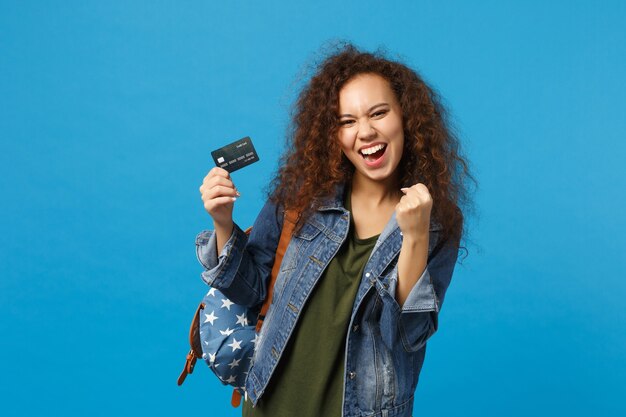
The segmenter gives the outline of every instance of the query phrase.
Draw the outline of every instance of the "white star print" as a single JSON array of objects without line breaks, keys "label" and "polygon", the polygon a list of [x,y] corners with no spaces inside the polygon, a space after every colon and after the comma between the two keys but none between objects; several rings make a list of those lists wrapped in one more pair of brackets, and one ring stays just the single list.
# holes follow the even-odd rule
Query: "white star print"
[{"label": "white star print", "polygon": [[237,341],[234,337],[232,343],[227,345],[228,347],[229,345],[232,349],[232,352],[236,351],[237,349],[241,349],[241,342],[243,341]]},{"label": "white star print", "polygon": [[208,293],[208,295],[213,296],[215,297],[215,293],[216,289],[215,288],[211,288]]},{"label": "white star print", "polygon": [[228,328],[227,329],[223,331],[221,329],[220,332],[221,334],[227,336],[229,336],[235,331]]},{"label": "white star print", "polygon": [[212,326],[214,323],[214,322],[218,317],[214,315],[214,311],[213,311],[209,314],[205,314],[206,320],[205,319],[204,323],[210,322]]},{"label": "white star print", "polygon": [[208,354],[209,356],[210,363],[214,363],[216,358],[216,354],[217,352],[212,354],[210,353]]},{"label": "white star print", "polygon": [[256,344],[259,340],[258,334],[255,333],[254,339],[250,341],[252,342],[251,343],[255,344],[256,346]]},{"label": "white star print", "polygon": [[246,314],[245,312],[240,315],[236,315],[237,319],[237,320],[236,324],[240,324],[243,326],[247,326],[248,324],[247,317],[246,319]]},{"label": "white star print", "polygon": [[230,308],[234,303],[228,299],[222,299],[222,304],[221,308],[228,308],[226,309],[230,310]]},{"label": "white star print", "polygon": [[232,369],[237,366],[238,366],[240,361],[242,360],[240,359],[233,359],[233,361],[227,365],[231,366],[229,367]]},{"label": "white star print", "polygon": [[226,380],[224,381],[229,384],[236,382],[234,381],[236,381],[236,377],[233,375],[232,375]]}]

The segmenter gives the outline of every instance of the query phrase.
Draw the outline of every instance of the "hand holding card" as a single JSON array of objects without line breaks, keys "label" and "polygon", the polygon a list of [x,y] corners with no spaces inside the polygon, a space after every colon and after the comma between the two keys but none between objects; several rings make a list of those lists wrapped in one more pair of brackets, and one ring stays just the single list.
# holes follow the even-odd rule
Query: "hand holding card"
[{"label": "hand holding card", "polygon": [[240,195],[233,183],[228,172],[221,168],[213,167],[205,177],[202,184],[199,189],[204,206],[213,219],[216,227],[222,226],[225,227],[232,224],[232,215],[233,203]]},{"label": "hand holding card", "polygon": [[234,202],[240,194],[235,187],[229,173],[258,161],[258,156],[249,137],[245,137],[221,148],[211,152],[213,158],[217,166],[209,171],[200,187],[200,191],[205,209],[213,218],[217,240],[217,253],[219,253],[232,232],[233,224],[232,214]]},{"label": "hand holding card", "polygon": [[214,167],[208,173],[199,189],[205,209],[213,219],[217,241],[218,255],[232,232],[233,224],[232,214],[233,210],[234,202],[240,194],[237,190],[232,181],[228,172],[224,168]]},{"label": "hand holding card", "polygon": [[213,158],[217,166],[211,170],[204,179],[200,189],[205,208],[213,218],[216,225],[232,225],[232,213],[233,203],[239,195],[230,177],[229,173],[246,166],[259,160],[258,156],[249,137],[245,137],[230,144],[211,152]]}]

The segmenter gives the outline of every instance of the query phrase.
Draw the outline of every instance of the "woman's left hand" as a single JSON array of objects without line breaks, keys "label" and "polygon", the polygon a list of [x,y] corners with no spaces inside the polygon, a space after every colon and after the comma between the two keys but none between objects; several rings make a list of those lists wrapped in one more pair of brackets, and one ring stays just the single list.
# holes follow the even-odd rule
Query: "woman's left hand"
[{"label": "woman's left hand", "polygon": [[428,236],[430,225],[430,217],[433,201],[428,189],[424,184],[419,183],[407,188],[402,188],[401,191],[405,194],[395,208],[397,223],[404,237],[419,239]]}]

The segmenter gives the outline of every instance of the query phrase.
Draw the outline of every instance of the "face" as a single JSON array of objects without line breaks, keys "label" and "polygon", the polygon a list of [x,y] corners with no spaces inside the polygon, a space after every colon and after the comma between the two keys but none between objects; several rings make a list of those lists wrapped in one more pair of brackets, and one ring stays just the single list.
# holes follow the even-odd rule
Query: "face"
[{"label": "face", "polygon": [[404,139],[401,109],[396,97],[387,80],[377,74],[359,74],[346,83],[339,92],[339,124],[338,139],[343,152],[355,167],[355,175],[360,175],[375,181],[385,181],[393,178],[402,155]]}]

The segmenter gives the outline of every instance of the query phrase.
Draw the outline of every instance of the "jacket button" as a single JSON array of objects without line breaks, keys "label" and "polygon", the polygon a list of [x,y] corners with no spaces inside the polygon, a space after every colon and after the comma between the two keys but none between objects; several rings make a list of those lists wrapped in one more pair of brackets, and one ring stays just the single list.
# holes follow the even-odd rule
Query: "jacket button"
[{"label": "jacket button", "polygon": [[353,371],[349,373],[349,377],[350,379],[354,379],[356,376],[356,372]]},{"label": "jacket button", "polygon": [[369,278],[371,274],[368,272],[365,274],[366,279],[367,278]]}]

